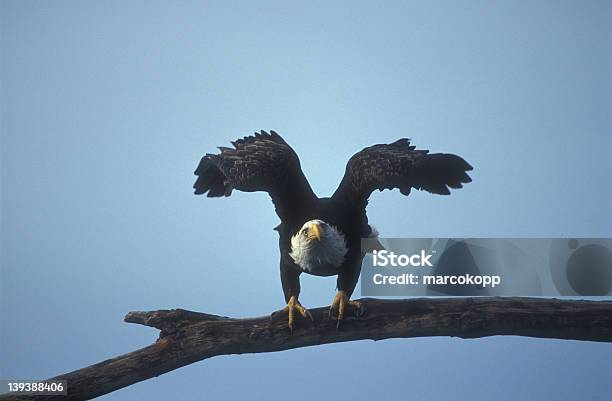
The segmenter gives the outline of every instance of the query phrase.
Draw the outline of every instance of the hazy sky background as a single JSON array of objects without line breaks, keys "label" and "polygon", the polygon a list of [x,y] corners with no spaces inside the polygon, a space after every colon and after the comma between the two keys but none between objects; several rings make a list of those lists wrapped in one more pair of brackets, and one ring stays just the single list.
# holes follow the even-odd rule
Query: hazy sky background
[{"label": "hazy sky background", "polygon": [[[421,148],[460,154],[475,167],[472,184],[446,198],[418,192],[406,198],[395,192],[375,193],[369,207],[370,220],[385,237],[464,237],[611,236],[612,184],[612,14],[610,1],[535,1],[311,2],[293,5],[288,2],[1,1],[1,213],[0,378],[49,378],[150,344],[158,335],[157,330],[121,322],[126,311],[179,307],[232,316],[262,315],[284,306],[278,268],[276,217],[267,195],[236,193],[226,200],[192,196],[193,172],[202,154],[258,129],[277,129],[300,155],[305,173],[318,195],[331,195],[340,179],[347,159],[362,147],[407,136]],[[612,345],[596,343],[503,337],[472,340],[444,338],[352,342],[268,354],[215,357],[101,397],[106,400],[307,400],[605,400],[612,394]],[[336,280],[303,276],[301,301],[309,308],[331,303]]]}]

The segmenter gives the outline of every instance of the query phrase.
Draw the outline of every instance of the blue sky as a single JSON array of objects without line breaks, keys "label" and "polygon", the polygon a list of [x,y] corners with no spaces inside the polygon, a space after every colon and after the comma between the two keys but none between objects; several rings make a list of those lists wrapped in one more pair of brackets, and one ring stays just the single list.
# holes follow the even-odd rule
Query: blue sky
[{"label": "blue sky", "polygon": [[[473,183],[447,198],[417,192],[407,198],[389,191],[372,195],[369,218],[385,237],[502,237],[611,236],[610,213],[612,202],[612,9],[609,1],[549,1],[311,2],[300,4],[280,2],[1,1],[1,175],[0,378],[46,378],[148,345],[157,337],[157,330],[121,323],[126,311],[179,307],[237,317],[263,315],[283,306],[275,226],[278,221],[267,195],[236,193],[226,200],[192,196],[193,172],[201,155],[259,129],[276,129],[299,153],[305,173],[319,196],[330,195],[341,178],[347,158],[363,147],[408,136],[421,148],[460,154],[474,166]],[[525,400],[601,400],[612,395],[612,345],[509,337],[474,340],[443,338],[352,342],[266,354],[216,357],[104,396],[106,400],[178,399],[245,400],[327,399],[346,400]],[[329,304],[334,294],[334,278],[303,277],[301,300],[307,308]]]}]

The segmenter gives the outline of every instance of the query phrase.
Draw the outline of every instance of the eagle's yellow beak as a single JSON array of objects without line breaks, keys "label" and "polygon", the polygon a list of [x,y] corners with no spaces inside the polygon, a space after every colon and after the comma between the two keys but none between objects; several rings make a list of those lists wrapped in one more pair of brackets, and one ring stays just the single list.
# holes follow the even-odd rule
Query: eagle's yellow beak
[{"label": "eagle's yellow beak", "polygon": [[309,233],[309,238],[311,239],[315,238],[318,242],[320,240],[321,236],[320,228],[318,224],[314,223],[313,223],[310,228]]}]

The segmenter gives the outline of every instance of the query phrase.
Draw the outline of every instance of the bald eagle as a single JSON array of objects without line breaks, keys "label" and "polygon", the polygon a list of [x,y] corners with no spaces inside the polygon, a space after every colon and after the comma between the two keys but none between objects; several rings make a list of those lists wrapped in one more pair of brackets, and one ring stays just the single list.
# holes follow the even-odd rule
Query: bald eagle
[{"label": "bald eagle", "polygon": [[269,193],[281,223],[275,228],[279,235],[281,282],[287,306],[280,311],[287,313],[288,325],[292,331],[297,315],[312,319],[312,314],[298,302],[300,291],[300,274],[305,273],[321,276],[337,275],[337,292],[332,302],[330,316],[337,317],[338,325],[344,317],[346,309],[352,308],[359,312],[362,307],[357,301],[349,301],[358,280],[364,255],[361,247],[361,239],[378,235],[368,223],[366,208],[370,194],[375,190],[398,188],[403,195],[409,195],[412,188],[436,194],[449,195],[449,187],[455,189],[472,181],[467,172],[473,169],[462,157],[451,154],[430,154],[428,150],[416,150],[405,137],[389,144],[379,144],[368,147],[353,155],[348,161],[344,175],[338,187],[331,197],[321,198],[316,196],[301,169],[298,156],[278,133],[262,131],[232,142],[233,148],[219,147],[220,154],[205,154],[194,173],[198,176],[194,186],[195,194],[205,194],[209,197],[228,197],[234,189],[247,192],[262,191]]}]

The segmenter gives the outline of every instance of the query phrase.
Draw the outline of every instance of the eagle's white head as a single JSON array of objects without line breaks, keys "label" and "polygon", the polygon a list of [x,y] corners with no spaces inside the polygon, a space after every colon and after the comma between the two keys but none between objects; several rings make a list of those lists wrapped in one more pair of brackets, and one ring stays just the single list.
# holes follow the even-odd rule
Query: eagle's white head
[{"label": "eagle's white head", "polygon": [[344,236],[337,228],[321,220],[315,219],[306,222],[296,234],[291,239],[291,250],[290,255],[298,266],[304,271],[313,274],[326,276],[336,274],[345,257],[348,250]]}]

